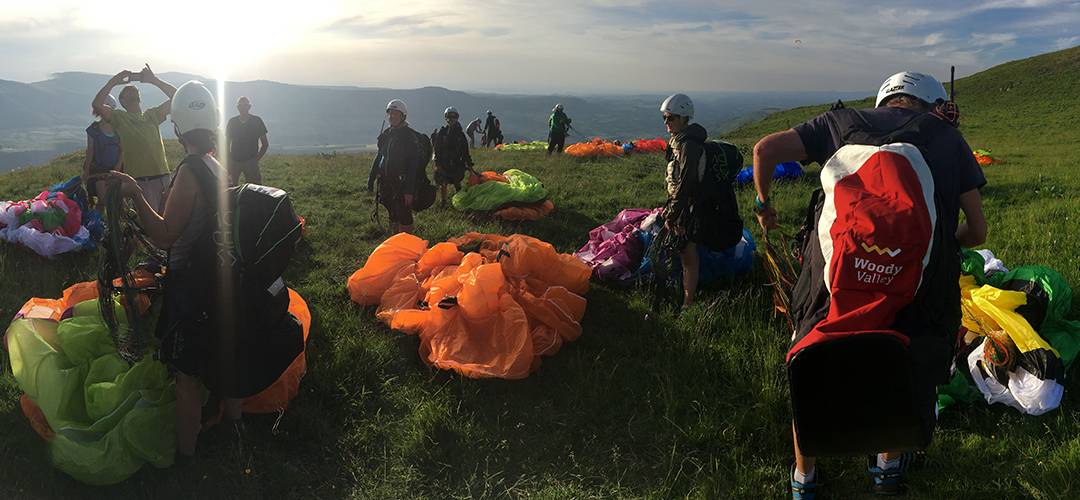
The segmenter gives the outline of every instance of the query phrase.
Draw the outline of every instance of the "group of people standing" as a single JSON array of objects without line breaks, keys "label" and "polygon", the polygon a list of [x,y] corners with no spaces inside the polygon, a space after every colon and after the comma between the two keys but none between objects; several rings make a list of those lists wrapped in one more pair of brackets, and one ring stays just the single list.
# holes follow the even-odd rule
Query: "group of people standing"
[{"label": "group of people standing", "polygon": [[[147,64],[140,72],[123,71],[113,76],[95,96],[91,104],[94,121],[86,128],[87,142],[83,167],[83,178],[92,203],[106,194],[103,175],[111,171],[126,173],[136,180],[152,207],[162,210],[171,182],[171,171],[167,161],[160,126],[170,114],[170,107],[176,88],[156,76]],[[228,177],[230,186],[237,184],[242,174],[249,183],[260,183],[262,179],[259,162],[269,149],[268,131],[262,119],[250,113],[252,106],[249,97],[241,96],[237,101],[238,114],[228,121],[226,132],[228,147]],[[145,83],[157,87],[168,99],[160,105],[144,110],[141,99],[142,95],[135,83]],[[117,100],[111,93],[112,89],[123,84]]]},{"label": "group of people standing", "polygon": [[[165,338],[177,339],[164,357],[177,369],[177,423],[180,455],[192,456],[199,431],[200,380],[213,353],[198,351],[200,334],[184,317],[181,283],[200,280],[189,259],[193,243],[213,228],[213,204],[197,177],[204,170],[233,184],[242,175],[255,182],[261,179],[258,163],[269,147],[264,122],[250,113],[251,100],[241,97],[236,104],[239,114],[227,124],[229,170],[222,168],[215,157],[218,113],[211,93],[199,82],[189,82],[178,89],[160,80],[147,66],[140,72],[119,72],[96,95],[91,106],[100,120],[88,128],[87,183],[101,194],[101,180],[118,183],[123,196],[132,198],[149,239],[170,252],[165,318],[171,318]],[[935,286],[950,293],[915,294],[899,313],[934,302],[935,317],[907,318],[901,334],[949,339],[959,330],[958,248],[976,246],[985,241],[987,230],[979,192],[986,180],[956,126],[958,111],[946,95],[942,84],[929,75],[904,72],[885,80],[873,109],[829,111],[795,127],[766,136],[753,149],[755,197],[753,210],[764,232],[777,228],[777,211],[770,195],[773,166],[786,161],[816,161],[827,169],[843,148],[875,136],[917,145],[928,175],[920,180],[932,184],[938,237]],[[708,132],[694,121],[694,104],[688,96],[676,93],[663,101],[659,111],[670,138],[666,152],[664,228],[673,235],[675,253],[682,262],[685,306],[693,302],[697,289],[698,246],[712,246],[714,219],[734,220],[741,234],[739,210],[732,197],[718,197],[711,191],[732,189],[716,165],[732,162],[731,152],[708,140]],[[474,167],[470,152],[479,118],[463,129],[457,108],[444,109],[445,124],[428,135],[416,132],[408,124],[407,103],[395,98],[385,108],[389,128],[378,136],[378,152],[369,177],[369,190],[378,184],[378,202],[388,210],[393,232],[414,232],[413,208],[428,188],[425,167],[434,156],[436,184],[445,205],[449,185],[459,189],[466,173]],[[904,453],[884,449],[869,459],[867,470],[876,493],[895,494],[902,490],[906,462]],[[793,498],[814,498],[819,484],[814,458],[801,452],[797,432],[790,481]],[[171,177],[158,127],[169,114],[188,157]],[[828,307],[831,288],[796,297],[791,309],[807,315],[805,325],[816,328]],[[571,121],[561,105],[556,105],[549,119],[549,153],[561,152]],[[115,86],[138,81],[154,85],[170,99],[144,112],[137,87],[125,85],[116,101],[108,94]],[[822,264],[809,255],[797,288],[810,289],[819,285]],[[932,413],[934,386],[942,381],[929,375],[911,403]],[[489,110],[484,143],[501,142],[500,122]],[[240,421],[238,401],[224,394],[226,419]],[[891,416],[881,415],[883,433]],[[856,205],[828,210],[862,210]],[[191,165],[206,167],[193,172]],[[947,365],[934,369],[946,373]]]},{"label": "group of people standing", "polygon": [[[205,320],[206,312],[216,307],[208,302],[216,293],[212,271],[198,249],[217,227],[218,194],[206,192],[209,185],[236,185],[242,175],[249,184],[262,182],[259,163],[269,148],[266,125],[260,117],[251,114],[251,99],[241,96],[237,101],[238,114],[226,124],[227,169],[217,161],[218,109],[211,92],[200,82],[189,82],[177,88],[157,77],[148,65],[138,72],[122,71],[111,78],[94,97],[91,106],[96,119],[87,130],[88,140],[83,178],[92,202],[105,196],[113,186],[122,197],[131,199],[143,231],[154,245],[168,252],[164,304],[156,332],[161,342],[161,356],[176,372],[176,421],[179,459],[189,459],[194,455],[197,438],[202,427],[203,385],[214,386],[215,361],[221,361],[213,346],[216,341]],[[174,172],[170,170],[159,128],[168,116],[187,157]],[[243,433],[239,396],[218,385],[214,393],[222,398],[225,419],[232,423],[238,435]],[[137,82],[154,85],[168,98],[161,104],[144,111]],[[122,85],[118,100],[110,95],[112,88]]]}]

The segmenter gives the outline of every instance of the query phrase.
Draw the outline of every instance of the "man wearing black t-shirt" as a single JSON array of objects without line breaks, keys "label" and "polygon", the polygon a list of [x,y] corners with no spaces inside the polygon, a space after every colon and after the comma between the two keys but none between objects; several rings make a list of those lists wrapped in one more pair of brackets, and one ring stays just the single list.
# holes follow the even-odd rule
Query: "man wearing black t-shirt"
[{"label": "man wearing black t-shirt", "polygon": [[257,184],[262,183],[259,162],[266,153],[269,146],[266,126],[260,117],[250,114],[251,104],[247,97],[241,96],[237,102],[238,116],[231,118],[227,125],[226,134],[228,146],[228,164],[229,186],[235,185],[239,182],[239,178],[242,173],[246,182]]},{"label": "man wearing black t-shirt", "polygon": [[[955,126],[956,115],[941,83],[928,74],[904,72],[892,76],[881,86],[874,109],[829,111],[791,129],[772,134],[760,140],[754,147],[754,180],[757,193],[755,208],[761,227],[766,231],[777,227],[777,214],[769,196],[774,165],[788,161],[812,161],[824,165],[845,143],[845,138],[853,129],[879,135],[900,129],[929,113]],[[920,323],[919,334],[941,338],[946,342],[954,337],[960,326],[960,307],[958,247],[973,247],[985,242],[987,230],[979,189],[986,183],[983,173],[961,133],[953,126],[941,126],[919,131],[920,149],[932,176],[939,213],[937,223],[944,231],[942,246],[948,250],[947,263],[941,267],[941,294],[925,295],[943,303],[933,305],[942,312],[941,317],[904,319]],[[875,494],[892,495],[903,492],[904,468],[908,455],[884,450],[868,460],[868,470]],[[793,499],[815,498],[817,488],[815,458],[801,454],[797,438],[795,444],[796,461],[792,467],[791,488]],[[934,405],[934,386],[945,381],[934,379],[934,373],[946,374],[949,366],[936,366],[919,385],[920,404]],[[964,212],[966,222],[960,223],[959,212]],[[792,310],[798,310],[803,305],[793,302]],[[883,428],[889,415],[881,415]]]}]

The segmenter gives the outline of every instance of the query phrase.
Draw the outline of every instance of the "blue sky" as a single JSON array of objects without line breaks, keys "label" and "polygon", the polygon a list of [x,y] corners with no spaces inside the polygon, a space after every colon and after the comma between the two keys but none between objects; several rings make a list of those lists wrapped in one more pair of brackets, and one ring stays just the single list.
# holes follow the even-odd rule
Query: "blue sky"
[{"label": "blue sky", "polygon": [[239,80],[268,79],[293,83],[402,87],[436,85],[460,89],[511,92],[623,92],[799,90],[875,90],[884,76],[906,68],[947,77],[948,66],[956,65],[961,76],[1004,62],[1080,44],[1080,0],[896,1],[821,0],[812,2],[750,1],[643,0],[582,2],[564,0],[534,1],[488,0],[482,3],[453,0],[374,2],[307,0],[303,2],[194,0],[176,2],[110,1],[108,9],[82,1],[64,0],[33,2],[0,0],[0,78],[22,81],[42,80],[53,72],[77,70],[110,73],[151,62],[157,71],[180,71]]}]

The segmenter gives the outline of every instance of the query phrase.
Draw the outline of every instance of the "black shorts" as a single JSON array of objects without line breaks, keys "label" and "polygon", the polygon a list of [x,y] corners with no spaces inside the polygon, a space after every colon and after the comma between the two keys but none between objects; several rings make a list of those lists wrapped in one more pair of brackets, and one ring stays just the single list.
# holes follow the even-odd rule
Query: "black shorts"
[{"label": "black shorts", "polygon": [[434,180],[437,185],[445,185],[449,184],[460,188],[460,184],[464,179],[466,168],[464,164],[452,165],[437,165],[434,175]]},{"label": "black shorts", "polygon": [[387,209],[390,222],[406,226],[411,226],[414,222],[412,210],[405,202],[403,194],[399,191],[398,187],[389,183],[382,183],[379,188],[379,202]]},{"label": "black shorts", "polygon": [[165,280],[164,303],[157,326],[157,336],[161,339],[160,356],[161,360],[178,371],[190,376],[202,379],[208,374],[208,365],[214,356],[214,350],[211,345],[216,336],[207,306],[207,301],[199,300],[199,297],[206,297],[204,291],[198,289],[199,281],[190,270],[171,265]]}]

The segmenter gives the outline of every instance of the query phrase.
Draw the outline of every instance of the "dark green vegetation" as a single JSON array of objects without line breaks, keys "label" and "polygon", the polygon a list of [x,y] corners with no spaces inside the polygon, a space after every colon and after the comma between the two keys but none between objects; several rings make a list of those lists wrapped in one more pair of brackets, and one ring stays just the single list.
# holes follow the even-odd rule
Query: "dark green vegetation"
[{"label": "dark green vegetation", "polygon": [[[115,496],[169,498],[264,497],[539,497],[544,498],[635,497],[778,498],[784,495],[791,452],[786,382],[781,359],[787,343],[781,320],[773,317],[763,271],[705,294],[700,304],[678,318],[669,310],[645,320],[650,301],[644,292],[593,285],[583,334],[524,381],[475,381],[429,369],[417,358],[417,340],[388,330],[346,297],[344,281],[388,233],[371,220],[371,197],[362,190],[371,158],[344,155],[332,157],[270,157],[265,163],[266,183],[289,189],[308,223],[307,237],[287,278],[316,309],[320,325],[309,343],[309,372],[300,395],[275,427],[275,415],[249,419],[249,451],[238,458],[223,429],[212,429],[202,438],[198,463],[164,470],[145,469],[122,484],[107,488],[84,487],[50,467],[44,446],[18,410],[18,390],[9,374],[0,381],[0,491],[3,497]],[[988,244],[1008,265],[1039,263],[1059,269],[1073,286],[1080,286],[1077,178],[1073,173],[1080,120],[1080,48],[997,67],[957,83],[965,133],[973,147],[989,148],[1008,163],[987,168],[986,206],[992,230]],[[1027,417],[1005,407],[957,407],[946,410],[924,465],[912,474],[912,496],[918,498],[1074,498],[1080,495],[1080,384],[1071,379],[1061,408],[1041,417]],[[571,252],[585,241],[587,231],[626,207],[657,207],[663,199],[659,156],[582,163],[572,158],[545,159],[541,153],[477,153],[479,166],[524,169],[548,184],[559,211],[537,223],[507,224],[435,208],[419,215],[420,234],[433,243],[469,230],[529,233]],[[29,296],[54,297],[67,285],[93,276],[98,256],[84,253],[48,261],[20,249],[0,244],[0,317],[9,317]],[[46,167],[0,176],[0,199],[24,198],[76,172],[82,158],[71,154]],[[856,498],[869,490],[862,457],[822,460],[832,498]],[[728,135],[745,148],[763,134],[790,126],[820,111],[821,107],[790,110]],[[815,179],[779,185],[776,197],[784,224],[795,227]],[[748,208],[752,192],[740,191],[742,206]]]}]

